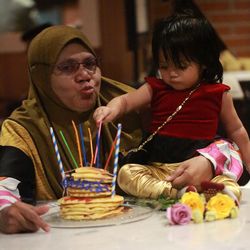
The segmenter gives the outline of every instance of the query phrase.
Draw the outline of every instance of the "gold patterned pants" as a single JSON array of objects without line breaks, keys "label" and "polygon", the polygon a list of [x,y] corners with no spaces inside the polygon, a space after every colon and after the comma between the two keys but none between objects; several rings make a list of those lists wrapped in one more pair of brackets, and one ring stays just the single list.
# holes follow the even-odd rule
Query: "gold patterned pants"
[{"label": "gold patterned pants", "polygon": [[[156,198],[163,194],[166,197],[176,198],[178,190],[172,187],[171,183],[166,181],[166,177],[172,174],[176,169],[180,163],[167,164],[157,163],[152,163],[152,165],[128,164],[124,165],[120,170],[118,174],[118,184],[123,191],[130,195],[142,198]],[[210,180],[217,183],[223,183],[227,189],[235,195],[240,202],[241,195],[240,186],[232,179],[227,176],[223,175],[219,175]]]}]

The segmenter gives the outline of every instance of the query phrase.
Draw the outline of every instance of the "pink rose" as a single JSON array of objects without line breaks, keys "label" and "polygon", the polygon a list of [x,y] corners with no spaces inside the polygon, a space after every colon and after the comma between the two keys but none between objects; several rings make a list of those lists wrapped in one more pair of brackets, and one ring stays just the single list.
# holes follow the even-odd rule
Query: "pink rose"
[{"label": "pink rose", "polygon": [[184,204],[178,203],[176,203],[167,209],[166,214],[166,216],[169,222],[169,224],[174,225],[182,225],[187,224],[191,221],[192,215],[192,211],[190,207]]}]

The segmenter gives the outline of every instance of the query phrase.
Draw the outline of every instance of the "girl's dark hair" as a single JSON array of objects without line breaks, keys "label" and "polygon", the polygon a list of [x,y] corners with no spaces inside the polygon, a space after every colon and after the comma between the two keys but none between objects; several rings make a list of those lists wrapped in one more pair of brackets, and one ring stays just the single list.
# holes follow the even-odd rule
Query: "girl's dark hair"
[{"label": "girl's dark hair", "polygon": [[219,60],[220,54],[220,48],[219,46],[216,32],[206,18],[200,17],[195,17],[188,15],[175,15],[160,21],[156,24],[153,32],[152,47],[153,61],[156,68],[159,68],[159,55],[161,50],[166,60],[169,60],[173,62],[177,68],[182,68],[183,64],[183,58],[190,62],[192,61],[200,65],[204,68],[202,73],[201,80],[210,83],[222,82],[223,68]]},{"label": "girl's dark hair", "polygon": [[[206,17],[200,9],[198,5],[192,0],[171,0],[171,3],[172,15],[187,15],[196,17],[201,18],[206,18]],[[221,52],[227,49],[227,47],[214,28],[212,27],[213,28],[215,33],[218,44],[220,51]],[[207,18],[208,22],[210,21]],[[212,26],[211,23],[209,24]]]}]

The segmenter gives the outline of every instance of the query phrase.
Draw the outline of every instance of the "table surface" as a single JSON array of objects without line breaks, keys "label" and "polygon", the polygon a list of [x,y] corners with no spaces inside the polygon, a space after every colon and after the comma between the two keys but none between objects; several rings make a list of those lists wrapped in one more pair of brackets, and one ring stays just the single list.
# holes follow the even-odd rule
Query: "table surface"
[{"label": "table surface", "polygon": [[227,219],[219,221],[196,224],[192,224],[180,226],[171,226],[167,225],[164,212],[157,211],[153,212],[151,216],[143,220],[126,224],[102,227],[82,228],[51,228],[51,232],[47,233],[40,231],[32,233],[9,235],[0,234],[0,250],[10,250],[14,249],[25,250],[30,250],[47,249],[51,250],[58,249],[74,249],[99,250],[108,249],[108,250],[117,249],[156,250],[166,249],[170,250],[175,249],[209,250],[213,249],[220,250],[244,250],[250,249],[249,233],[250,231],[250,190],[249,185],[242,188],[243,194],[240,209],[239,217],[235,219]]}]

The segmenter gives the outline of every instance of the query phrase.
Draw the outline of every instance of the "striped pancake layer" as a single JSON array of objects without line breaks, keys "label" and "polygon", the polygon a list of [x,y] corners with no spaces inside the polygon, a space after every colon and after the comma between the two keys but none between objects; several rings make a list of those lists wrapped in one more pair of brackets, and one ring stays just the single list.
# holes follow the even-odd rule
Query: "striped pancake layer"
[{"label": "striped pancake layer", "polygon": [[64,197],[58,200],[60,207],[60,214],[62,218],[72,220],[90,220],[99,219],[119,214],[123,211],[122,205],[124,201],[124,197],[117,195],[113,197],[91,198],[80,198]]}]

